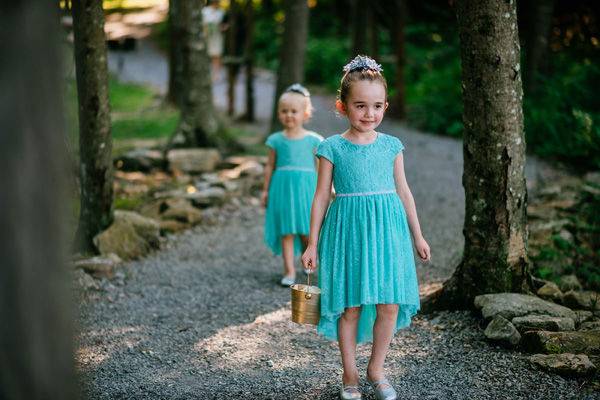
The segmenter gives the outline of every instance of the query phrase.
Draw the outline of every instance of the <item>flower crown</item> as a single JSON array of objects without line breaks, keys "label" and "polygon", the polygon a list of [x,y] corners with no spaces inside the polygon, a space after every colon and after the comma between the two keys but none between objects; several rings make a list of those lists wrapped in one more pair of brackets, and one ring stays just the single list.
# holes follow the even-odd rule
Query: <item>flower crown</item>
[{"label": "flower crown", "polygon": [[298,83],[293,84],[287,88],[286,88],[284,92],[291,92],[300,94],[304,96],[305,97],[310,97],[310,93],[309,92],[305,87]]},{"label": "flower crown", "polygon": [[358,55],[351,61],[343,67],[343,72],[347,73],[352,72],[358,70],[370,70],[381,73],[383,70],[382,66],[373,59],[367,56]]}]

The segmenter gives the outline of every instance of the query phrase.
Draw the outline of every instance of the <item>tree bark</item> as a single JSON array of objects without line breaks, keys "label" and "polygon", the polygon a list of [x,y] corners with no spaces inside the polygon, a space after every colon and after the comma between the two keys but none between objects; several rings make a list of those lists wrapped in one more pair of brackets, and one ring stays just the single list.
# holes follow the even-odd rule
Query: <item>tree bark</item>
[{"label": "tree bark", "polygon": [[76,74],[78,97],[81,201],[80,217],[77,235],[80,249],[87,252],[96,251],[92,238],[109,226],[113,218],[113,178],[111,125],[108,89],[107,54],[104,31],[104,16],[101,2],[90,0],[79,0],[72,3]]},{"label": "tree bark", "polygon": [[463,185],[465,189],[466,205],[464,228],[465,243],[463,259],[453,275],[440,291],[427,301],[427,308],[470,308],[474,297],[484,293],[507,292],[524,292],[528,290],[528,261],[526,253],[526,210],[527,194],[524,175],[525,155],[525,144],[523,130],[522,95],[516,5],[514,1],[494,0],[461,0],[456,3],[461,46],[464,138],[463,150],[464,160]]},{"label": "tree bark", "polygon": [[246,0],[245,12],[246,24],[246,31],[244,47],[244,56],[246,79],[245,86],[246,110],[243,118],[245,121],[252,122],[255,120],[254,93],[254,74],[253,70],[254,58],[253,40],[254,36],[254,6],[252,0]]},{"label": "tree bark", "polygon": [[65,174],[68,169],[66,160],[65,137],[61,94],[63,93],[58,10],[56,3],[45,0],[19,0],[0,4],[0,14],[4,17],[0,29],[0,89],[3,99],[0,103],[0,121],[2,128],[0,139],[0,170],[2,174],[2,189],[0,193],[0,251],[2,255],[0,275],[0,399],[21,400],[76,399],[76,381],[74,372],[71,311],[69,303],[71,293],[67,280],[65,264],[65,206],[69,204],[65,196]]},{"label": "tree bark", "polygon": [[187,0],[177,3],[180,9],[181,27],[181,37],[183,82],[181,118],[176,133],[181,133],[185,139],[188,146],[211,146],[215,141],[215,136],[218,129],[218,123],[213,104],[210,62],[207,52],[205,35],[202,26],[202,14],[203,0]]},{"label": "tree bark", "polygon": [[367,38],[367,29],[365,29],[369,23],[369,13],[370,5],[368,0],[350,0],[351,12],[351,22],[352,44],[352,54],[350,55],[350,59],[360,54],[365,55],[369,55],[369,42]]},{"label": "tree bark", "polygon": [[529,14],[531,19],[529,28],[529,32],[525,41],[526,47],[526,51],[525,58],[526,62],[525,85],[527,91],[535,91],[537,82],[536,75],[543,69],[549,45],[549,37],[551,29],[555,0],[536,0],[534,1],[529,1],[527,5],[531,8]]},{"label": "tree bark", "polygon": [[169,0],[168,24],[169,40],[169,84],[167,97],[168,101],[175,105],[181,109],[183,103],[182,98],[183,87],[185,86],[185,82],[183,78],[183,54],[182,45],[184,29],[182,27],[182,21],[180,4],[183,0]]},{"label": "tree bark", "polygon": [[304,66],[307,36],[308,36],[308,26],[309,12],[308,5],[306,0],[284,0],[284,11],[285,15],[283,39],[280,54],[280,60],[277,77],[277,81],[271,127],[271,131],[279,130],[282,127],[277,117],[277,104],[279,97],[285,88],[294,83],[302,83],[304,78]]}]

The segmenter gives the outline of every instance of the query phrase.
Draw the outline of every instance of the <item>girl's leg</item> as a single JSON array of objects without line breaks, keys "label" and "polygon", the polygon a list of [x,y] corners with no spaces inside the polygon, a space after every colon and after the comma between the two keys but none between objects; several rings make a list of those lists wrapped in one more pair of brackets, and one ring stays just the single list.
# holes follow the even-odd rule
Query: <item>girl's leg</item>
[{"label": "girl's leg", "polygon": [[282,237],[282,252],[284,263],[284,276],[291,277],[295,277],[294,256],[294,235],[286,235]]},{"label": "girl's leg", "polygon": [[339,320],[338,325],[338,338],[342,361],[343,369],[343,383],[347,385],[357,385],[359,380],[359,375],[356,363],[356,346],[357,326],[360,315],[361,307],[352,307],[350,308],[346,308]]},{"label": "girl's leg", "polygon": [[373,343],[371,357],[368,364],[367,371],[368,378],[372,381],[378,381],[384,377],[384,363],[394,331],[396,323],[399,306],[396,304],[377,304],[377,315],[373,330]]}]

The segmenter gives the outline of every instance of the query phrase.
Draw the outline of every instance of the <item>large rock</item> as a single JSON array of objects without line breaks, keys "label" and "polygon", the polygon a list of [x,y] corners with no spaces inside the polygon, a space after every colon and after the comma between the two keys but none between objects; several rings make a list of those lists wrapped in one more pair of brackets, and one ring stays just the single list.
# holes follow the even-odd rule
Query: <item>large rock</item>
[{"label": "large rock", "polygon": [[521,335],[513,325],[506,319],[500,315],[497,315],[488,325],[485,330],[484,333],[487,339],[508,346],[516,346],[521,339]]},{"label": "large rock", "polygon": [[556,283],[552,282],[547,282],[537,291],[537,295],[543,299],[558,302],[562,302],[563,296],[562,292]]},{"label": "large rock", "polygon": [[555,332],[540,331],[531,331],[524,333],[522,342],[526,350],[537,353],[545,353],[549,354],[562,353],[584,353],[590,355],[600,355],[600,331],[594,331]]},{"label": "large rock", "polygon": [[576,317],[575,321],[576,325],[579,325],[585,322],[589,321],[593,319],[594,315],[591,311],[587,310],[574,310]]},{"label": "large rock", "polygon": [[575,313],[570,309],[551,302],[546,301],[534,296],[516,293],[499,293],[495,294],[489,294],[477,296],[474,301],[475,307],[481,310],[482,314],[485,319],[489,319],[493,318],[497,315],[501,315],[506,319],[511,320],[516,317],[533,314],[538,315],[545,315],[575,319],[576,317]]},{"label": "large rock", "polygon": [[219,151],[217,149],[209,148],[191,148],[189,149],[174,149],[168,152],[167,158],[169,162],[170,169],[176,171],[180,171],[188,173],[198,173],[214,171],[221,158]]},{"label": "large rock", "polygon": [[559,281],[559,286],[561,291],[566,292],[570,290],[581,290],[582,286],[575,274],[570,274],[572,275],[567,275],[561,276],[560,280]]},{"label": "large rock", "polygon": [[517,317],[513,318],[511,322],[520,332],[523,332],[533,330],[558,331],[573,331],[575,328],[575,324],[573,319],[569,318],[548,316],[549,315],[526,315],[528,316]]},{"label": "large rock", "polygon": [[563,353],[565,354],[551,354],[553,355],[536,354],[530,357],[531,362],[545,370],[567,376],[585,376],[593,373],[596,371],[596,367],[589,359],[587,355],[581,354]]},{"label": "large rock", "polygon": [[164,160],[162,152],[157,150],[145,149],[134,149],[117,158],[115,161],[115,165],[118,169],[126,171],[149,171],[156,168],[160,168],[163,166]]},{"label": "large rock", "polygon": [[590,321],[584,322],[580,325],[579,330],[582,331],[600,331],[600,320],[593,320],[595,321]]},{"label": "large rock", "polygon": [[109,254],[106,256],[98,256],[90,258],[78,260],[73,263],[75,268],[79,268],[97,278],[104,278],[111,279],[114,275],[114,270],[117,265],[123,261],[115,254]]},{"label": "large rock", "polygon": [[142,216],[137,213],[117,210],[115,216],[113,224],[106,230],[97,235],[94,239],[94,242],[101,254],[107,254],[114,253],[124,260],[129,260],[139,258],[146,254],[154,247],[158,247],[159,243],[159,226],[156,221]]},{"label": "large rock", "polygon": [[191,201],[194,206],[202,208],[205,208],[213,206],[218,206],[224,204],[227,200],[227,194],[226,190],[220,187],[210,187],[205,189],[199,190],[186,194],[185,198]]},{"label": "large rock", "polygon": [[163,209],[160,215],[162,219],[171,220],[175,220],[192,225],[196,225],[202,221],[202,214],[200,210],[192,206],[190,202],[184,199],[167,199],[162,203]]},{"label": "large rock", "polygon": [[600,310],[600,294],[596,292],[592,291],[576,291],[572,290],[565,293],[563,299],[563,303],[567,306],[573,308],[590,310],[594,311],[596,310]]}]

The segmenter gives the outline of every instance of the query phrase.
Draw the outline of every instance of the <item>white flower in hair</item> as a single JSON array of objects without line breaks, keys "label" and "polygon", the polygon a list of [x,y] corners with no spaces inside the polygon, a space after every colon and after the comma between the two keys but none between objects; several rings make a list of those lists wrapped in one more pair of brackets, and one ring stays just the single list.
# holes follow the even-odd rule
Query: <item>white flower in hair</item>
[{"label": "white flower in hair", "polygon": [[382,66],[373,59],[367,56],[358,55],[350,62],[343,67],[343,72],[350,72],[358,70],[372,70],[378,72],[383,72]]}]

